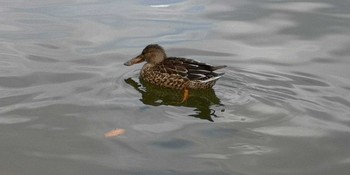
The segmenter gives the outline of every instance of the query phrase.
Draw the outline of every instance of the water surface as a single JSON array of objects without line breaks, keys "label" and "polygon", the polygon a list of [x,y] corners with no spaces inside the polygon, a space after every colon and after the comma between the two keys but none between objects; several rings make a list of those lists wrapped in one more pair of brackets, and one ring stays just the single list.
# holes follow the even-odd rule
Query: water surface
[{"label": "water surface", "polygon": [[[347,174],[350,169],[350,103],[349,99],[350,83],[349,59],[350,51],[350,6],[346,0],[324,1],[273,1],[269,0],[229,1],[164,0],[104,1],[87,0],[77,1],[47,1],[38,0],[34,1],[0,1],[0,174],[34,174],[101,174],[152,175],[157,174],[198,175],[261,174],[272,175],[287,174],[294,175]],[[148,43],[161,43],[169,56],[188,57],[216,65],[227,65],[224,76],[213,89],[203,92],[194,92],[186,103],[181,103],[181,92],[170,92],[145,85],[139,80],[138,75],[141,65],[126,67],[122,63],[139,54]],[[120,127],[127,131],[124,135],[114,138],[105,138],[103,133]]]}]

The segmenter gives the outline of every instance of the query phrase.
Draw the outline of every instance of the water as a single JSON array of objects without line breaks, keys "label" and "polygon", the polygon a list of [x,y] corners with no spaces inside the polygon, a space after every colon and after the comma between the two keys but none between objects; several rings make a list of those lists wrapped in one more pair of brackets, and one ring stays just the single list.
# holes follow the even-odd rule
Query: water
[{"label": "water", "polygon": [[[270,175],[289,174],[293,175],[348,174],[350,165],[350,103],[349,99],[350,83],[349,59],[350,49],[350,6],[347,0],[323,1],[279,1],[275,0],[257,1],[214,1],[174,0],[96,1],[92,0],[66,1],[3,1],[0,5],[0,174],[8,175],[69,174],[107,174],[144,175],[165,174],[194,175],[263,174]],[[170,56],[188,57],[216,65],[226,64],[225,75],[212,90],[204,92],[193,92],[187,102],[181,103],[181,92],[169,92],[146,85],[139,81],[138,75],[141,65],[126,67],[122,63],[139,54],[148,43],[160,43]],[[116,128],[125,129],[126,134],[113,138],[105,138],[103,134]]]}]

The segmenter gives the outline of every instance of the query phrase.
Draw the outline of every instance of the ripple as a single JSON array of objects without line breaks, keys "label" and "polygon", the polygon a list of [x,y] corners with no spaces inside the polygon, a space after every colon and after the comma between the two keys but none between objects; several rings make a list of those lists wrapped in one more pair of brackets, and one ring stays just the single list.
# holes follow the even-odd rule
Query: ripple
[{"label": "ripple", "polygon": [[[119,96],[115,98],[125,98],[130,100],[130,98],[133,99],[138,98],[138,92],[134,90],[136,89],[131,88],[129,84],[125,83],[125,80],[129,78],[132,78],[133,80],[137,80],[136,85],[137,86],[141,86],[138,81],[139,73],[140,70],[130,70],[119,76],[115,81],[115,85],[116,89],[113,92],[113,94],[119,95]],[[131,98],[132,97],[134,98]]]},{"label": "ripple", "polygon": [[35,86],[46,84],[56,84],[79,80],[86,79],[90,78],[94,76],[94,74],[82,73],[61,73],[41,72],[35,72],[33,73],[21,76],[10,76],[0,77],[0,86],[8,88],[22,88],[26,87]]},{"label": "ripple", "polygon": [[244,80],[245,84],[241,85],[243,89],[245,89],[246,93],[250,92],[250,96],[260,101],[263,100],[270,100],[271,103],[278,102],[286,102],[289,100],[297,101],[299,100],[315,104],[319,104],[318,103],[304,98],[301,94],[305,93],[305,91],[311,91],[318,92],[318,88],[326,88],[331,86],[316,75],[305,73],[298,72],[294,72],[290,74],[277,72],[261,72],[239,69],[237,70],[230,70],[236,72],[234,77],[239,77]]},{"label": "ripple", "polygon": [[323,131],[319,129],[315,129],[303,127],[297,127],[299,126],[291,127],[293,126],[276,127],[268,126],[270,127],[265,127],[254,129],[254,131],[276,136],[280,136],[299,137],[321,137],[326,135],[327,134]]},{"label": "ripple", "polygon": [[0,124],[15,124],[28,122],[36,119],[38,117],[25,117],[13,115],[13,116],[0,117]]},{"label": "ripple", "polygon": [[225,100],[231,103],[229,104],[238,104],[243,105],[249,103],[251,100],[251,95],[247,87],[247,83],[246,80],[235,71],[228,68],[228,69],[225,70],[225,75],[219,80],[217,84],[214,88],[222,99],[227,99]]},{"label": "ripple", "polygon": [[[256,72],[249,74],[247,73],[251,71],[243,71],[239,69],[232,68],[228,68],[223,78],[219,80],[218,84],[215,88],[222,101],[223,107],[225,109],[217,121],[220,122],[234,122],[257,123],[264,121],[269,121],[273,119],[276,122],[280,120],[284,120],[288,114],[287,110],[282,109],[276,106],[282,106],[274,100],[268,99],[271,94],[266,90],[266,86],[260,84],[256,81],[251,81],[255,77],[261,77],[265,79],[269,79],[279,77],[272,74],[267,74]],[[282,97],[286,95],[285,92],[288,94],[293,94],[295,93],[282,89],[275,88],[269,91],[275,90],[275,96]]]},{"label": "ripple", "polygon": [[211,128],[207,129],[201,130],[201,135],[203,135],[210,138],[231,138],[234,134],[238,134],[236,133],[240,131],[237,129],[219,128]]},{"label": "ripple", "polygon": [[0,98],[0,107],[8,106],[10,105],[14,105],[20,103],[29,99],[30,99],[29,101],[33,99],[36,96],[40,94],[41,93],[32,93],[30,94],[13,95],[10,95],[4,96]]},{"label": "ripple", "polygon": [[155,133],[161,133],[165,132],[174,131],[179,129],[183,126],[181,124],[174,122],[163,122],[163,123],[145,124],[141,124],[133,125],[132,128],[136,130],[143,131],[143,132],[145,131]]},{"label": "ripple", "polygon": [[36,45],[49,49],[60,49],[60,47],[50,44],[44,43],[37,43]]},{"label": "ripple", "polygon": [[195,144],[191,141],[186,140],[178,138],[175,138],[167,140],[153,142],[152,144],[161,148],[174,149],[183,149],[194,145]]},{"label": "ripple", "polygon": [[[219,122],[235,122],[248,123],[259,128],[263,126],[264,129],[258,131],[271,134],[281,134],[286,132],[291,134],[290,136],[321,136],[326,134],[331,131],[327,129],[313,128],[304,128],[304,126],[279,126],[280,123],[284,123],[296,120],[302,120],[301,117],[306,116],[317,119],[322,118],[321,116],[309,110],[318,111],[323,111],[325,107],[331,110],[336,110],[342,113],[345,107],[349,108],[350,102],[342,97],[334,96],[323,96],[325,90],[334,88],[325,80],[317,75],[309,73],[296,71],[283,73],[279,72],[253,70],[233,67],[228,67],[225,71],[226,73],[223,78],[219,80],[215,89],[222,102],[224,110],[216,121]],[[330,115],[324,122],[333,122],[328,119],[336,117]],[[343,110],[340,111],[341,107],[334,105],[336,103],[343,106]],[[335,102],[332,104],[327,104],[331,102]]]},{"label": "ripple", "polygon": [[336,103],[343,105],[348,108],[350,108],[350,102],[347,100],[341,97],[335,96],[331,97],[323,97],[323,98]]},{"label": "ripple", "polygon": [[220,159],[222,160],[229,159],[229,156],[228,155],[220,154],[206,153],[203,153],[199,154],[193,155],[190,157],[199,158],[214,159]]},{"label": "ripple", "polygon": [[27,55],[26,58],[33,61],[48,63],[54,63],[59,61],[57,60],[56,59],[42,56],[34,55]]},{"label": "ripple", "polygon": [[271,4],[267,5],[266,7],[270,9],[279,10],[289,11],[298,12],[303,12],[308,13],[317,11],[321,9],[324,9],[333,7],[332,5],[327,3],[313,2],[283,2],[285,3]]},{"label": "ripple", "polygon": [[326,87],[331,86],[328,83],[318,80],[312,77],[316,77],[317,76],[310,77],[310,74],[308,74],[308,77],[295,75],[290,74],[278,73],[276,74],[282,76],[289,78],[292,81],[288,81],[295,85],[312,86],[317,86]]},{"label": "ripple", "polygon": [[203,56],[215,56],[219,57],[230,56],[235,56],[234,54],[230,53],[217,52],[205,50],[194,49],[184,48],[176,48],[170,49],[172,48],[168,49],[167,48],[167,52],[171,54],[172,53],[176,53],[177,58],[178,57],[181,57],[190,55]]},{"label": "ripple", "polygon": [[247,143],[236,143],[238,144],[234,144],[234,146],[228,147],[238,153],[235,154],[253,155],[261,155],[266,154],[273,151],[271,148],[265,146],[257,145],[251,145]]}]

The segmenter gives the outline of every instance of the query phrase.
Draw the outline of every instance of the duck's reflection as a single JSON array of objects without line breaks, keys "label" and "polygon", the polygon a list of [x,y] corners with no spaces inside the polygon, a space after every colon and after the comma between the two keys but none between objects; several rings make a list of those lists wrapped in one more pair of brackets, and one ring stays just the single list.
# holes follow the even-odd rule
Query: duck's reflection
[{"label": "duck's reflection", "polygon": [[195,108],[196,113],[189,116],[196,117],[202,119],[213,121],[213,117],[217,117],[215,109],[211,109],[212,106],[222,106],[219,99],[216,95],[213,89],[197,90],[190,90],[190,95],[189,99],[184,102],[181,102],[183,97],[183,91],[179,90],[175,90],[166,88],[161,88],[140,80],[140,84],[131,78],[127,78],[129,79],[125,79],[125,82],[130,85],[136,90],[142,94],[142,98],[140,99],[144,104],[149,105],[155,106],[164,105],[179,106],[190,107]]}]

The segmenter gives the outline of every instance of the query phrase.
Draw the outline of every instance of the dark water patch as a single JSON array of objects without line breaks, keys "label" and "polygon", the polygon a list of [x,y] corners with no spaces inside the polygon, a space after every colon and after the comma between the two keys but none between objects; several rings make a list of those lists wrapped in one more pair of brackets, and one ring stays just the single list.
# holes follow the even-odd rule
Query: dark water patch
[{"label": "dark water patch", "polygon": [[209,129],[205,129],[201,130],[201,134],[205,136],[205,137],[218,138],[224,138],[222,137],[230,138],[234,137],[235,134],[238,134],[236,133],[240,131],[238,129],[224,128],[211,128]]},{"label": "dark water patch", "polygon": [[309,92],[314,93],[318,93],[321,91],[319,89],[311,88],[300,88],[302,89]]},{"label": "dark water patch", "polygon": [[94,88],[90,87],[77,87],[75,90],[76,93],[81,93],[88,92],[94,90]]},{"label": "dark water patch", "polygon": [[271,60],[268,58],[264,58],[261,57],[257,58],[251,58],[247,60],[230,60],[230,62],[238,64],[251,64],[258,65],[256,64],[268,65],[285,66],[297,66],[309,64],[310,63],[304,62],[288,62],[290,63],[284,62],[279,62]]},{"label": "dark water patch", "polygon": [[256,20],[262,18],[271,14],[271,12],[261,8],[262,4],[263,1],[255,1],[247,2],[243,3],[239,1],[224,1],[220,2],[215,2],[226,7],[232,10],[217,10],[213,12],[206,12],[205,17],[209,19],[213,19],[219,21],[249,21]]},{"label": "dark water patch", "polygon": [[[254,76],[242,74],[241,76],[248,82],[252,83],[250,84],[257,84],[259,86],[264,86],[262,87],[271,86],[276,86],[288,88],[294,88],[294,84],[289,81],[281,80],[280,77],[276,78],[269,78],[258,76]],[[254,85],[250,85],[252,86]]]},{"label": "dark water patch", "polygon": [[30,25],[41,24],[39,25],[44,24],[53,24],[53,22],[49,20],[41,19],[21,19],[23,20],[18,20],[18,22],[26,24],[32,24]]},{"label": "dark water patch", "polygon": [[37,72],[33,73],[21,76],[12,76],[0,77],[0,86],[8,88],[22,88],[26,87],[37,86],[45,84],[56,84],[74,81],[77,81],[87,79],[95,76],[94,74],[82,73],[61,73],[41,72]]},{"label": "dark water patch", "polygon": [[250,90],[254,90],[255,92],[259,92],[265,96],[268,97],[275,99],[282,100],[292,99],[293,100],[297,100],[298,98],[297,94],[294,92],[286,89],[281,91],[281,88],[267,88],[263,86],[255,86]]},{"label": "dark water patch", "polygon": [[[195,49],[183,48],[175,48],[171,49],[167,49],[167,52],[171,55],[178,57],[186,56],[190,55],[207,56],[217,56],[222,57],[235,56],[235,54],[229,53],[216,52],[212,51],[204,50]],[[175,54],[172,54],[173,53]]]},{"label": "dark water patch", "polygon": [[342,87],[342,88],[350,91],[350,87],[346,86],[347,87]]},{"label": "dark water patch", "polygon": [[64,99],[64,97],[62,96],[52,96],[50,97],[37,97],[32,100],[33,104],[35,102],[46,102],[44,101],[48,102],[52,102],[57,101]]},{"label": "dark water patch", "polygon": [[93,42],[85,40],[78,40],[77,39],[69,41],[74,45],[79,46],[90,46],[94,44]]},{"label": "dark water patch", "polygon": [[0,38],[14,40],[24,40],[41,39],[53,39],[64,38],[70,35],[67,32],[63,31],[51,31],[49,32],[42,32],[24,33],[1,33],[0,31]]},{"label": "dark water patch", "polygon": [[26,58],[33,61],[48,63],[55,63],[59,61],[57,60],[56,59],[43,56],[33,55],[27,55]]},{"label": "dark water patch", "polygon": [[311,78],[315,78],[320,79],[320,77],[316,75],[305,72],[295,71],[291,71],[291,73],[305,77]]},{"label": "dark water patch", "polygon": [[152,144],[159,147],[169,149],[182,149],[190,147],[194,145],[194,143],[190,141],[182,139],[176,138],[173,139],[165,140],[153,142]]},{"label": "dark water patch", "polygon": [[111,147],[118,147],[118,149],[123,149],[124,151],[128,151],[130,155],[131,154],[135,154],[134,153],[142,155],[144,153],[134,145],[131,144],[122,140],[114,139],[110,139],[109,142],[112,143],[113,146]]},{"label": "dark water patch", "polygon": [[144,5],[163,5],[177,3],[185,1],[183,0],[139,0],[137,1]]},{"label": "dark water patch", "polygon": [[188,171],[170,170],[166,170],[160,171],[162,170],[157,171],[141,170],[139,172],[131,171],[126,171],[126,174],[131,175],[243,175],[245,174],[235,172],[234,174],[230,173],[227,173],[219,171]]},{"label": "dark water patch", "polygon": [[314,109],[312,109],[308,107],[304,107],[304,108],[309,114],[309,115],[319,119],[321,119],[325,121],[332,121],[334,118],[331,114],[327,112]]},{"label": "dark water patch", "polygon": [[280,79],[284,80],[286,79],[273,72],[264,72],[254,71],[238,68],[234,68],[233,71],[241,74],[238,75],[246,77],[248,76],[259,77],[263,77],[260,79],[264,79],[264,77],[276,79]]},{"label": "dark water patch", "polygon": [[[91,57],[89,57],[79,58],[72,61],[73,63],[77,63],[87,65],[102,66],[106,65],[110,65],[114,63],[119,61],[122,62],[127,61],[127,60],[132,58],[132,56],[123,55],[117,54],[101,54],[103,55],[98,55]],[[119,63],[120,65],[122,64],[120,63]]]},{"label": "dark water patch", "polygon": [[313,79],[312,77],[307,77],[294,75],[290,74],[280,73],[275,73],[278,75],[289,78],[290,80],[289,82],[294,85],[311,86],[329,87],[330,85],[327,83],[317,79]]},{"label": "dark water patch", "polygon": [[262,97],[258,95],[252,94],[251,97],[264,104],[272,106],[277,106],[285,101],[282,100],[284,99],[279,98],[275,99],[277,98],[266,97]]},{"label": "dark water patch", "polygon": [[340,61],[339,59],[333,58],[315,58],[311,59],[311,62],[318,63],[330,64],[331,63],[339,63]]},{"label": "dark water patch", "polygon": [[36,45],[49,49],[60,49],[60,47],[53,45],[45,43],[37,43]]},{"label": "dark water patch", "polygon": [[70,104],[50,104],[48,105],[36,107],[25,107],[19,108],[9,111],[3,114],[10,115],[31,116],[45,117],[64,116],[65,116],[78,113],[82,111],[87,112],[95,111],[99,109],[101,109],[97,106],[86,106]]},{"label": "dark water patch", "polygon": [[[217,10],[213,12],[206,13],[205,17],[211,19],[222,21],[236,21],[256,24],[256,21],[264,20],[273,16],[283,14],[284,21],[287,21],[294,24],[293,25],[281,27],[274,31],[275,35],[280,34],[284,36],[295,36],[302,39],[316,40],[326,35],[332,34],[347,33],[350,24],[347,17],[336,16],[338,13],[334,11],[333,16],[323,11],[342,8],[338,3],[329,2],[318,2],[307,4],[309,2],[304,2],[286,1],[282,2],[262,1],[254,1],[242,3],[241,1],[225,2],[226,3],[218,2],[218,4],[223,4],[228,8],[233,9],[229,11],[221,10]],[[234,36],[230,39],[238,39],[244,42],[249,42],[248,37],[257,37],[258,33],[251,32],[247,35],[242,35],[240,39],[238,35],[232,34],[228,36]],[[308,10],[294,10],[293,8],[298,9],[298,5],[315,6],[315,9],[311,8]],[[270,8],[277,4],[279,8]],[[339,13],[345,15],[345,16],[350,13]],[[320,9],[318,6],[326,6]],[[287,9],[292,5],[292,9]],[[283,42],[286,39],[282,39]]]},{"label": "dark water patch", "polygon": [[25,103],[25,102],[33,100],[33,98],[37,96],[42,93],[33,93],[29,94],[15,95],[14,95],[2,97],[0,99],[0,107],[2,107],[16,104],[21,103]]},{"label": "dark water patch", "polygon": [[[72,129],[70,126],[68,130],[67,128],[68,126],[61,123],[57,124],[47,123],[47,128],[26,127],[34,122],[20,125],[9,125],[13,128],[11,129],[2,124],[2,127],[6,129],[11,131],[12,133],[7,135],[6,138],[4,137],[0,140],[11,139],[5,144],[2,145],[5,146],[17,145],[17,148],[22,150],[34,158],[39,153],[41,153],[43,158],[52,156],[58,158],[67,156],[68,158],[70,154],[78,155],[82,153],[88,152],[92,155],[101,154],[107,154],[111,152],[106,146],[101,143],[95,141],[95,139],[84,136],[79,133],[85,128],[82,126]],[[65,118],[65,121],[75,123],[72,125],[78,126],[76,120],[73,118]],[[24,139],[21,133],[25,132],[31,139]],[[46,121],[40,120],[36,120],[36,122],[44,122]],[[17,143],[11,140],[12,139],[16,139]],[[83,146],[88,143],[89,147]],[[60,129],[50,129],[52,128],[62,128]]]},{"label": "dark water patch", "polygon": [[258,86],[254,86],[254,88],[264,92],[268,95],[274,95],[282,97],[284,96],[287,97],[291,97],[289,98],[294,99],[296,98],[298,94],[295,92],[289,89],[285,89],[278,87],[272,87]]},{"label": "dark water patch", "polygon": [[303,62],[293,63],[288,63],[278,62],[266,59],[267,58],[252,58],[254,59],[250,59],[248,62],[256,64],[272,65],[283,66],[293,66],[304,65],[307,64]]},{"label": "dark water patch", "polygon": [[346,56],[346,57],[350,55],[350,43],[348,43],[341,46],[343,47],[331,52],[333,54],[337,56]]},{"label": "dark water patch", "polygon": [[[317,39],[324,36],[324,35],[345,33],[344,32],[344,31],[348,31],[348,28],[350,24],[349,20],[320,13],[310,14],[312,13],[296,13],[298,12],[292,13],[288,12],[289,16],[289,18],[293,20],[296,24],[296,25],[280,30],[281,35],[282,34],[293,35],[300,37],[304,39]],[[329,25],[324,25],[326,23]],[[333,26],[338,26],[336,27]]]},{"label": "dark water patch", "polygon": [[347,100],[341,97],[335,96],[329,97],[331,96],[323,96],[322,98],[326,99],[333,102],[343,105],[348,108],[350,108],[350,102]]},{"label": "dark water patch", "polygon": [[[96,163],[89,163],[88,161],[80,160],[75,160],[64,154],[53,156],[49,153],[44,153],[37,156],[16,153],[16,150],[11,150],[7,152],[0,154],[3,157],[8,157],[6,161],[0,160],[1,165],[4,167],[8,167],[6,169],[9,175],[14,174],[24,174],[28,175],[47,174],[53,175],[72,174],[76,174],[93,175],[97,174],[112,175],[119,174],[115,168],[106,167],[105,165],[100,165]],[[13,162],[17,162],[22,166],[13,166]],[[74,156],[74,153],[70,154]],[[1,171],[2,173],[5,171]]]}]

